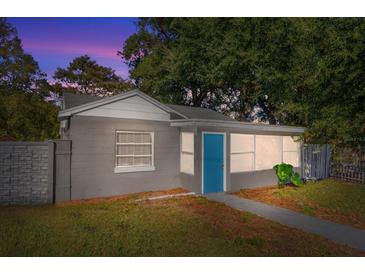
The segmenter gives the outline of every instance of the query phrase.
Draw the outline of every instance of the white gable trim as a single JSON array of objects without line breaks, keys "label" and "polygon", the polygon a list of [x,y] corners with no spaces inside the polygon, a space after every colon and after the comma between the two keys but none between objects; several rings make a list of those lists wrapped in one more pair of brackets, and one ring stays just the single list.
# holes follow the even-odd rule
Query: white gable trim
[{"label": "white gable trim", "polygon": [[187,117],[176,111],[162,104],[149,96],[138,90],[133,90],[128,92],[99,100],[85,104],[60,111],[58,116],[60,120],[61,120],[70,116],[76,114],[92,109],[108,104],[121,100],[123,100],[134,96],[138,96],[143,99],[149,102],[159,108],[168,113],[174,113],[186,119]]}]

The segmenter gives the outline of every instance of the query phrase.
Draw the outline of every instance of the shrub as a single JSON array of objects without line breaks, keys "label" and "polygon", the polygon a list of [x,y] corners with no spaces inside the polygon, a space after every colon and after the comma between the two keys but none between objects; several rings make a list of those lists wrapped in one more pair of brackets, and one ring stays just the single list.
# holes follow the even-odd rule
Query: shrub
[{"label": "shrub", "polygon": [[278,178],[278,186],[281,187],[287,184],[291,183],[295,185],[296,186],[301,186],[303,183],[301,179],[299,174],[293,170],[293,166],[289,164],[283,163],[274,166],[273,168],[276,172],[276,174]]}]

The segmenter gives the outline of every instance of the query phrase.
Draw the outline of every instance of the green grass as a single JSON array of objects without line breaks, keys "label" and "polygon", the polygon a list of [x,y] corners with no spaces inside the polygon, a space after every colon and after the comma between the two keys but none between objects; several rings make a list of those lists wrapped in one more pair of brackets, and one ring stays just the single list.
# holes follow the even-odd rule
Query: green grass
[{"label": "green grass", "polygon": [[266,189],[246,190],[240,192],[237,195],[256,200],[297,210],[309,215],[313,215],[331,219],[331,220],[365,228],[365,185],[351,183],[347,183],[331,179],[308,183],[303,186],[298,188],[291,187]]},{"label": "green grass", "polygon": [[[335,180],[329,179],[316,182],[309,183],[302,187],[293,190],[289,188],[281,190],[283,196],[295,200],[298,204],[302,203],[306,207],[306,201],[315,204],[319,208],[325,208],[340,212],[344,214],[356,214],[365,217],[365,185],[351,184],[337,181]],[[316,208],[312,209],[316,211]]]},{"label": "green grass", "polygon": [[335,244],[325,239],[277,224],[251,214],[240,212],[217,203],[211,202],[201,197],[190,197],[137,203],[130,197],[125,199],[58,206],[18,207],[0,208],[0,256],[337,256],[364,255],[359,252],[349,248]]}]

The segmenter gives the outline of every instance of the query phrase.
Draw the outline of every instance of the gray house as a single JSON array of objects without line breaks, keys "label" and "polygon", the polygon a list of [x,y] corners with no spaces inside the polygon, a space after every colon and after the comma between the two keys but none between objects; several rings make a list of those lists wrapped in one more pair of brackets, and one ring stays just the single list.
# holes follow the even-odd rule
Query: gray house
[{"label": "gray house", "polygon": [[276,184],[276,178],[272,166],[281,162],[290,163],[299,170],[300,162],[300,145],[294,137],[302,134],[305,128],[239,122],[214,111],[202,108],[163,104],[136,89],[113,97],[101,98],[82,95],[65,94],[62,109],[59,114],[62,139],[72,141],[71,171],[71,199],[77,199],[117,195],[129,193],[182,187],[197,193],[204,193],[226,191],[236,191],[242,188],[248,188]]}]

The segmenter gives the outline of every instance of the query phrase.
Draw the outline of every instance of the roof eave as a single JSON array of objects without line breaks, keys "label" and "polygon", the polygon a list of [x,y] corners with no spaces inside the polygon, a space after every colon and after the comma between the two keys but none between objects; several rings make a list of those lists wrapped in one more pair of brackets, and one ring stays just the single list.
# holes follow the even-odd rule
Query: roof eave
[{"label": "roof eave", "polygon": [[305,129],[304,127],[287,126],[275,125],[260,124],[248,123],[236,121],[225,121],[215,120],[193,119],[186,119],[182,120],[171,120],[170,125],[174,127],[219,127],[224,128],[241,129],[245,129],[254,131],[277,132],[282,132],[296,134],[300,134],[304,133]]}]

